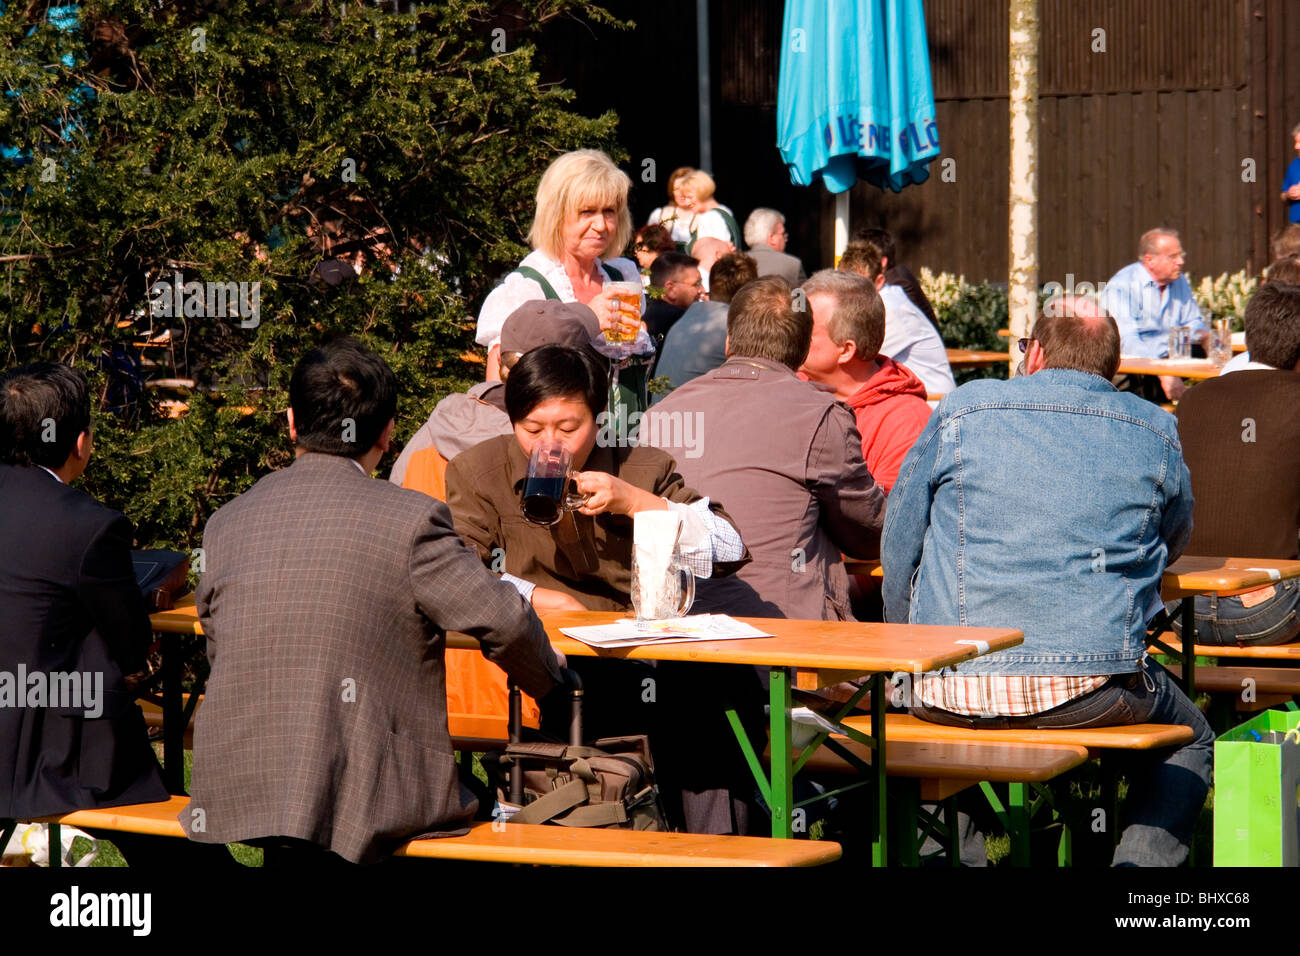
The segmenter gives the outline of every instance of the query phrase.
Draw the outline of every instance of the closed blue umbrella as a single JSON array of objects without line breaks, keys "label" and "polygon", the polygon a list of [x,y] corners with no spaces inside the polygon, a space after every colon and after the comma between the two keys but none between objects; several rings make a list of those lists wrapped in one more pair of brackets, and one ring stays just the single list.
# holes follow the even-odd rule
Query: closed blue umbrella
[{"label": "closed blue umbrella", "polygon": [[923,0],[786,0],[778,96],[778,144],[794,183],[808,186],[820,178],[832,194],[848,190],[858,178],[896,191],[928,178],[928,163],[940,153],[926,38]]}]

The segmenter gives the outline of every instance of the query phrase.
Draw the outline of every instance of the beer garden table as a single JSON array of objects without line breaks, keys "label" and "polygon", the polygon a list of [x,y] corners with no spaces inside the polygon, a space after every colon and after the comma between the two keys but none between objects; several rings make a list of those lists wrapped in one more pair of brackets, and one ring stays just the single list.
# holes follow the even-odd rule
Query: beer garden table
[{"label": "beer garden table", "polygon": [[[554,648],[570,656],[667,661],[692,661],[756,666],[769,668],[770,775],[762,768],[761,749],[749,740],[734,709],[726,713],[772,815],[771,836],[792,837],[794,816],[793,779],[828,735],[821,732],[795,759],[792,744],[792,688],[810,691],[867,675],[869,679],[832,719],[837,724],[870,691],[872,732],[868,736],[847,728],[849,736],[874,750],[872,769],[874,778],[873,861],[882,866],[886,858],[886,807],[885,674],[900,671],[915,673],[940,669],[1022,643],[1024,635],[1011,628],[977,628],[751,618],[739,619],[775,636],[769,638],[664,644],[598,650],[562,634],[559,628],[611,623],[625,616],[622,612],[544,612],[540,615]],[[167,767],[179,767],[185,722],[181,718],[179,680],[164,688],[164,751]],[[192,598],[176,608],[153,615],[154,629],[162,633],[202,634]],[[447,647],[476,648],[478,642],[464,635],[448,633]]]}]

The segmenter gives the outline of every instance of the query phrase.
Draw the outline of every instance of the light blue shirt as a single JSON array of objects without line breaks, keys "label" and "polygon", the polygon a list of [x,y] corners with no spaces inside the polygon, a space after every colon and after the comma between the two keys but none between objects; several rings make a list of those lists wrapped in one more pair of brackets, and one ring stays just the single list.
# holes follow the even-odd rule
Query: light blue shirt
[{"label": "light blue shirt", "polygon": [[1121,350],[1124,355],[1166,359],[1169,355],[1168,334],[1172,327],[1186,326],[1196,331],[1207,331],[1207,327],[1185,276],[1181,276],[1162,290],[1140,261],[1126,266],[1114,275],[1108,283],[1103,298],[1104,306],[1116,322],[1121,336]]}]

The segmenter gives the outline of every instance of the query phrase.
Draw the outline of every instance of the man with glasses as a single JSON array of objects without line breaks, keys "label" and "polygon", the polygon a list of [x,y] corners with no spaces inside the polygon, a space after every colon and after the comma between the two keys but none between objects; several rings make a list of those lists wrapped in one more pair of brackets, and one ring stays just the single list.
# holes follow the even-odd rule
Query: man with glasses
[{"label": "man with glasses", "polygon": [[[1178,326],[1192,329],[1192,341],[1204,345],[1208,329],[1186,278],[1182,273],[1185,257],[1177,231],[1166,228],[1155,228],[1143,234],[1139,246],[1139,260],[1121,269],[1107,283],[1103,304],[1120,329],[1122,355],[1152,358],[1169,358],[1169,330]],[[1182,379],[1175,376],[1160,376],[1160,384],[1169,400],[1177,400],[1185,389]]]}]

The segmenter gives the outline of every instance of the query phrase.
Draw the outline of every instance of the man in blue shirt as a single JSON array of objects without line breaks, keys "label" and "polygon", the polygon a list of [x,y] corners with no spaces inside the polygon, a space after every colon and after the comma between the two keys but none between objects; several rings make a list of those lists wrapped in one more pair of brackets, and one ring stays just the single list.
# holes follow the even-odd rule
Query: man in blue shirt
[{"label": "man in blue shirt", "polygon": [[[1139,243],[1139,260],[1121,269],[1107,283],[1103,304],[1120,329],[1122,354],[1150,358],[1169,358],[1169,329],[1184,326],[1191,328],[1193,341],[1204,345],[1208,329],[1182,270],[1185,257],[1176,230],[1157,228],[1144,233]],[[1175,376],[1161,376],[1160,381],[1169,400],[1176,400],[1185,389],[1182,379]]]},{"label": "man in blue shirt", "polygon": [[886,619],[896,623],[1016,627],[1025,634],[1023,645],[962,664],[960,670],[925,675],[914,689],[913,713],[933,723],[974,728],[1072,728],[1143,723],[1185,724],[1195,731],[1190,744],[1143,754],[1129,775],[1127,824],[1113,858],[1116,865],[1172,866],[1183,862],[1210,780],[1214,733],[1197,707],[1145,653],[1147,622],[1160,611],[1161,578],[1167,563],[1179,556],[1191,535],[1193,498],[1173,416],[1135,396],[1118,393],[1110,381],[1119,363],[1119,331],[1091,300],[1069,297],[1034,324],[1022,374],[1009,381],[982,380],[965,384],[942,401],[908,454],[888,501],[881,548]]},{"label": "man in blue shirt", "polygon": [[1294,147],[1298,155],[1288,166],[1282,188],[1281,198],[1288,203],[1289,222],[1294,223],[1300,223],[1300,123],[1292,131]]}]

